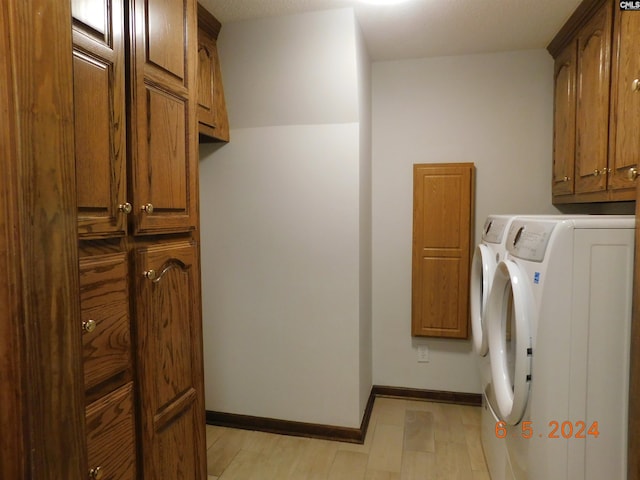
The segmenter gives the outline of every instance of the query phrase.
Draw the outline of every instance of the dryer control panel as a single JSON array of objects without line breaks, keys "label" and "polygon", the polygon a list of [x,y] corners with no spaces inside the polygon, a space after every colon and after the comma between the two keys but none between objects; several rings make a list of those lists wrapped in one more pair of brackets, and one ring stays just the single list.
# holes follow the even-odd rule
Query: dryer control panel
[{"label": "dryer control panel", "polygon": [[523,221],[515,221],[512,223],[507,237],[506,246],[510,254],[525,260],[537,262],[542,262],[544,257],[549,240],[556,223],[552,222],[532,221],[521,220]]},{"label": "dryer control panel", "polygon": [[485,221],[482,233],[482,240],[489,243],[500,244],[503,240],[508,223],[509,225],[510,218],[495,216],[489,216]]}]

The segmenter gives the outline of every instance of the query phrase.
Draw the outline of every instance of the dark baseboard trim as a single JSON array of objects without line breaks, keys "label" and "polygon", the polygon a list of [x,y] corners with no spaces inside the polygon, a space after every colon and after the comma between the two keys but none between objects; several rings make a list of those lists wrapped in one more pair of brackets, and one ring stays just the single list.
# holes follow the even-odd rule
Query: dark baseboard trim
[{"label": "dark baseboard trim", "polygon": [[448,403],[472,406],[482,406],[482,395],[480,394],[457,392],[438,391],[432,390],[416,389],[400,387],[382,386],[374,385],[372,388],[372,395],[377,396],[394,397],[429,401],[443,403]]},{"label": "dark baseboard trim", "polygon": [[206,423],[211,425],[281,434],[363,444],[366,435],[373,408],[375,397],[380,396],[404,398],[477,406],[481,405],[481,394],[447,392],[374,385],[369,396],[360,428],[355,428],[291,421],[206,410]]},{"label": "dark baseboard trim", "polygon": [[366,434],[375,398],[372,391],[368,399],[360,428],[355,428],[300,422],[252,416],[211,411],[206,410],[206,424],[213,425],[281,434],[362,444]]}]

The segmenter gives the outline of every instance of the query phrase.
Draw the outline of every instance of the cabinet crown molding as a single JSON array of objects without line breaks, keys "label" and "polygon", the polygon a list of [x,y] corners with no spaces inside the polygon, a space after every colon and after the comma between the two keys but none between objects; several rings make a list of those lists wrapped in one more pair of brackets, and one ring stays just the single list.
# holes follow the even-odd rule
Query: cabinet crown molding
[{"label": "cabinet crown molding", "polygon": [[575,37],[578,31],[586,22],[602,5],[611,0],[583,0],[582,2],[568,19],[547,47],[547,49],[554,59],[556,58],[561,52]]}]

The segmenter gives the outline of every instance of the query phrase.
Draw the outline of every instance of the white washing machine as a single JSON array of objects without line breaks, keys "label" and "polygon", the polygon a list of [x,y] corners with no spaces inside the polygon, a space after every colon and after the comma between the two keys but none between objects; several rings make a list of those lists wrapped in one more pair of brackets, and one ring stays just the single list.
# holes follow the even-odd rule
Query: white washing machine
[{"label": "white washing machine", "polygon": [[622,479],[626,477],[627,402],[635,220],[632,216],[591,216],[573,218],[515,219],[511,224],[507,238],[508,255],[496,268],[486,311],[487,328],[493,385],[498,415],[503,422],[508,459],[514,478],[535,480],[558,479]]},{"label": "white washing machine", "polygon": [[470,287],[470,304],[472,335],[474,350],[479,356],[479,370],[483,392],[481,421],[482,425],[481,439],[486,461],[493,480],[504,480],[507,466],[507,456],[506,441],[495,436],[495,426],[499,419],[494,412],[496,408],[491,383],[491,371],[486,330],[485,310],[496,266],[504,257],[506,253],[505,243],[509,227],[516,215],[489,215],[485,221],[482,232],[482,241],[477,246],[474,253],[471,270]]}]

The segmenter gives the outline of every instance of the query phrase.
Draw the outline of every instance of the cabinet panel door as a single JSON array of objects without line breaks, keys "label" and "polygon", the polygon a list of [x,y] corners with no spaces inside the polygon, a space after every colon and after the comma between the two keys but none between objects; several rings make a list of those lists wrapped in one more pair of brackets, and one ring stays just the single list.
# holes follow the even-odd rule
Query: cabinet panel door
[{"label": "cabinet panel door", "polygon": [[215,67],[217,47],[213,39],[203,30],[199,27],[198,32],[198,121],[212,128],[216,128],[216,114],[214,102],[215,98],[214,90],[215,74]]},{"label": "cabinet panel door", "polygon": [[75,139],[76,169],[79,234],[81,238],[96,238],[126,234],[126,159],[124,21],[122,0],[106,1],[72,0],[73,26],[73,40]]},{"label": "cabinet panel door", "polygon": [[468,338],[469,275],[471,252],[471,235],[474,183],[474,164],[414,164],[413,258],[412,263],[412,335],[455,338]]},{"label": "cabinet panel door", "polygon": [[131,348],[126,253],[112,255],[98,255],[80,258],[80,288],[81,310],[83,325],[94,321],[93,327],[83,329],[84,368],[85,388],[90,389],[131,367]]},{"label": "cabinet panel door", "polygon": [[[91,472],[92,468],[94,473],[101,472],[103,480],[136,480],[136,451],[133,388],[132,383],[129,383],[89,405],[86,410],[88,465]],[[87,478],[94,478],[89,475]]]},{"label": "cabinet panel door", "polygon": [[640,101],[640,55],[638,55],[637,46],[640,41],[640,16],[635,12],[627,12],[617,10],[614,31],[615,38],[612,77],[612,95],[610,147],[610,163],[611,173],[609,179],[609,188],[618,189],[635,188],[635,182],[628,176],[630,168],[637,168],[640,154]]},{"label": "cabinet panel door", "polygon": [[137,356],[141,411],[143,472],[145,479],[163,479],[188,480],[206,478],[206,461],[205,454],[201,319],[199,303],[199,264],[196,244],[192,242],[175,242],[139,248],[136,253],[136,288]]},{"label": "cabinet panel door", "polygon": [[610,41],[612,25],[612,3],[606,2],[581,30],[578,36],[578,66],[576,128],[577,143],[576,154],[575,192],[580,193],[601,191],[606,189],[609,115],[610,66]]},{"label": "cabinet panel door", "polygon": [[134,234],[141,235],[187,231],[195,228],[197,221],[196,205],[198,196],[196,181],[198,164],[196,110],[197,106],[197,52],[195,0],[134,0],[132,35],[135,42],[135,54],[132,59],[132,108],[131,113],[132,142],[133,208]]},{"label": "cabinet panel door", "polygon": [[553,196],[572,194],[574,189],[575,136],[576,90],[576,43],[572,42],[555,60],[554,73],[554,128],[553,151],[553,175],[552,192]]}]

